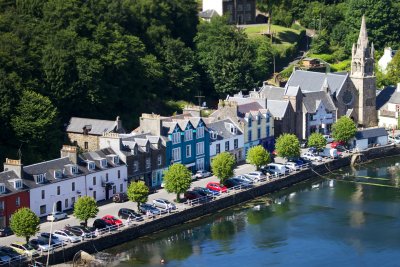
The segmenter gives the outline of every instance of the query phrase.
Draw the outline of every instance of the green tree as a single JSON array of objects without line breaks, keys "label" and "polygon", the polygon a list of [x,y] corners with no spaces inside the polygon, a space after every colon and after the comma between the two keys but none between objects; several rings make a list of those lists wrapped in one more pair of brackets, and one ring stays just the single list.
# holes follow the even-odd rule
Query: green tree
[{"label": "green tree", "polygon": [[257,80],[265,80],[270,77],[274,70],[273,67],[273,61],[274,55],[277,56],[277,53],[274,48],[273,48],[269,39],[262,37],[260,38],[251,39],[252,42],[255,47],[256,53],[256,60],[254,64],[256,71],[256,76]]},{"label": "green tree", "polygon": [[191,172],[189,171],[187,167],[179,163],[176,163],[172,165],[164,172],[164,187],[168,193],[176,193],[177,195],[177,201],[179,202],[180,198],[180,194],[186,192],[190,187],[192,180],[191,176],[192,176]]},{"label": "green tree", "polygon": [[85,196],[78,198],[78,199],[74,205],[74,209],[73,214],[78,220],[84,221],[85,226],[87,226],[87,223],[88,219],[96,217],[99,211],[95,199],[92,197],[86,196]]},{"label": "green tree", "polygon": [[15,233],[15,235],[20,237],[24,237],[26,238],[26,242],[28,242],[30,237],[35,235],[40,229],[40,220],[36,214],[28,208],[23,207],[19,209],[11,216],[10,225],[11,230]]},{"label": "green tree", "polygon": [[311,45],[311,51],[316,54],[328,53],[329,51],[329,37],[326,31],[324,30],[322,30],[318,35],[313,38]]},{"label": "green tree", "polygon": [[137,202],[137,209],[138,207],[138,210],[141,203],[146,203],[148,199],[149,189],[145,184],[144,181],[139,181],[137,182],[132,182],[129,186],[127,191],[127,195],[130,201],[135,202]]},{"label": "green tree", "polygon": [[200,64],[204,70],[212,84],[218,94],[223,95],[237,92],[245,88],[252,88],[255,84],[254,78],[255,72],[254,64],[256,56],[255,49],[247,37],[243,30],[231,25],[228,25],[226,17],[214,17],[210,23],[201,23],[198,27],[198,32],[195,38],[196,49]]},{"label": "green tree", "polygon": [[233,176],[234,174],[234,170],[233,172],[236,163],[234,158],[231,154],[227,152],[224,152],[217,155],[212,159],[211,166],[212,171],[219,179],[221,184],[222,184],[226,181],[225,180]]},{"label": "green tree", "polygon": [[355,136],[357,129],[356,125],[353,120],[346,116],[343,116],[337,120],[332,126],[332,135],[335,140],[347,142],[352,138]]},{"label": "green tree", "polygon": [[281,134],[276,141],[275,147],[277,152],[278,156],[285,158],[296,158],[300,156],[300,144],[298,138],[293,134]]},{"label": "green tree", "polygon": [[400,82],[400,53],[398,50],[392,60],[388,65],[387,68],[387,75],[386,75],[388,82],[385,83],[391,83],[389,84],[395,85]]},{"label": "green tree", "polygon": [[262,166],[268,164],[271,160],[269,152],[260,145],[252,147],[248,150],[247,157],[246,161],[251,164],[255,166],[257,170]]},{"label": "green tree", "polygon": [[327,141],[321,133],[313,132],[308,138],[308,142],[307,142],[309,147],[314,147],[319,151],[326,147]]}]

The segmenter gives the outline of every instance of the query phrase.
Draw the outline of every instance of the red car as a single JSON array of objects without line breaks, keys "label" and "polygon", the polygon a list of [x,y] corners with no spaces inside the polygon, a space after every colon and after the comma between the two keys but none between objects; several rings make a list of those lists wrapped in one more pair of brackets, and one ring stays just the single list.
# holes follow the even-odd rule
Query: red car
[{"label": "red car", "polygon": [[206,187],[207,188],[213,191],[222,192],[227,192],[227,188],[225,186],[221,186],[220,183],[216,182],[209,182]]},{"label": "red car", "polygon": [[101,219],[108,223],[112,225],[122,225],[122,221],[119,219],[113,216],[109,215],[106,215]]},{"label": "red car", "polygon": [[345,142],[343,141],[333,141],[331,144],[331,148],[337,148],[337,146],[344,146],[345,144]]}]

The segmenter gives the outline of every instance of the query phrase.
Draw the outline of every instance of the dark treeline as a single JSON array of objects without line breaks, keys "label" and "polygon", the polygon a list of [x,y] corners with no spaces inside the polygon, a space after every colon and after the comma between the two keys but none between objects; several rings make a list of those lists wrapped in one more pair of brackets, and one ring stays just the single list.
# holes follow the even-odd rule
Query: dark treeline
[{"label": "dark treeline", "polygon": [[[23,163],[27,164],[56,157],[63,142],[67,141],[63,133],[65,125],[71,116],[87,117],[112,120],[120,116],[128,130],[137,125],[139,115],[143,112],[169,114],[178,109],[167,100],[184,100],[196,103],[195,95],[201,94],[214,99],[245,89],[251,89],[272,74],[273,50],[268,38],[248,39],[242,30],[227,25],[225,18],[218,18],[209,23],[200,23],[198,19],[198,1],[192,0],[0,0],[0,159],[18,157],[17,151],[21,148]],[[320,19],[321,27],[328,32],[328,45],[341,47],[353,40],[358,29],[362,12],[368,16],[368,23],[378,47],[398,41],[399,35],[393,27],[399,18],[392,18],[393,12],[397,13],[398,1],[382,0],[377,1],[369,0],[327,1],[288,0],[276,1],[269,0],[272,5],[272,22],[289,26],[297,19],[307,27],[316,28],[315,19]]]}]

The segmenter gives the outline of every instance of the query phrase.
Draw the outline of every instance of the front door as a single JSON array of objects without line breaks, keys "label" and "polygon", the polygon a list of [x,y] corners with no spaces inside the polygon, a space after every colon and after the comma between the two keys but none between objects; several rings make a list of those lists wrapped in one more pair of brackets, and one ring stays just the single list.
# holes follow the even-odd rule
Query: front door
[{"label": "front door", "polygon": [[110,196],[109,191],[110,191],[110,187],[108,186],[106,186],[105,189],[106,193],[105,191],[106,195],[106,200],[108,200]]},{"label": "front door", "polygon": [[56,211],[61,212],[62,210],[62,202],[60,201],[59,200],[56,204]]}]

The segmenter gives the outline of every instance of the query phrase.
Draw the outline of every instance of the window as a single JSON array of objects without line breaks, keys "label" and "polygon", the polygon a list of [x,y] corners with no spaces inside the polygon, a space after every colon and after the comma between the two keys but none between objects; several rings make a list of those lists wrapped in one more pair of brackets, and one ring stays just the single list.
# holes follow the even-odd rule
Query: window
[{"label": "window", "polygon": [[22,184],[23,186],[22,181],[23,180],[16,180],[15,183],[15,188],[18,189],[22,188]]},{"label": "window", "polygon": [[71,173],[73,174],[77,174],[78,172],[78,167],[76,165],[72,165],[74,166],[71,166]]},{"label": "window", "polygon": [[96,184],[96,177],[94,175],[93,180],[93,186],[97,185]]},{"label": "window", "polygon": [[18,197],[20,196],[16,197],[16,207],[19,207],[20,205],[20,197]]},{"label": "window", "polygon": [[139,170],[138,165],[138,161],[134,161],[133,164],[133,171],[136,172]]},{"label": "window", "polygon": [[4,201],[0,201],[0,211],[3,211],[5,207],[4,206]]},{"label": "window", "polygon": [[210,135],[212,139],[217,139],[218,135],[217,132],[213,131],[209,133],[211,134]]},{"label": "window", "polygon": [[180,133],[178,132],[174,133],[172,135],[172,143],[175,144],[180,143]]},{"label": "window", "polygon": [[251,128],[252,126],[252,119],[250,116],[248,119],[248,127]]},{"label": "window", "polygon": [[75,182],[72,182],[72,191],[75,191]]},{"label": "window", "polygon": [[237,11],[243,11],[243,6],[244,5],[241,4],[237,5]]},{"label": "window", "polygon": [[257,139],[261,139],[261,130],[259,127],[257,130]]},{"label": "window", "polygon": [[45,190],[41,190],[41,198],[44,199],[45,199]]},{"label": "window", "polygon": [[113,189],[113,194],[116,194],[116,186],[114,184]]},{"label": "window", "polygon": [[57,195],[60,195],[60,186],[57,186]]},{"label": "window", "polygon": [[193,133],[191,129],[187,130],[185,132],[185,139],[183,140],[188,141],[189,141],[193,139]]},{"label": "window", "polygon": [[252,139],[252,132],[250,129],[248,132],[248,141],[249,143]]},{"label": "window", "polygon": [[68,204],[68,199],[65,199],[65,208],[68,208],[69,204],[68,206],[69,202]]},{"label": "window", "polygon": [[157,159],[158,165],[158,166],[162,165],[162,155],[158,155]]},{"label": "window", "polygon": [[219,154],[220,152],[220,144],[216,144],[216,154]]},{"label": "window", "polygon": [[191,145],[187,145],[186,148],[186,158],[191,157]]},{"label": "window", "polygon": [[237,149],[238,147],[238,139],[234,139],[234,149]]},{"label": "window", "polygon": [[197,130],[197,138],[203,138],[204,136],[204,127],[198,127]]},{"label": "window", "polygon": [[270,135],[270,127],[267,127],[266,130],[266,137],[269,137]]},{"label": "window", "polygon": [[123,184],[120,184],[120,191],[122,194],[123,190]]},{"label": "window", "polygon": [[120,170],[118,170],[117,177],[118,175],[118,179],[120,179],[121,174],[120,176]]},{"label": "window", "polygon": [[204,170],[204,158],[199,158],[201,159],[197,159],[196,162],[196,169],[199,170]]},{"label": "window", "polygon": [[4,193],[5,191],[5,185],[4,184],[0,184],[0,193]]},{"label": "window", "polygon": [[106,175],[106,182],[110,181],[109,180],[109,177],[107,172],[105,175]]},{"label": "window", "polygon": [[46,205],[42,205],[41,207],[40,205],[40,213],[41,215],[46,214]]},{"label": "window", "polygon": [[117,165],[118,163],[119,165],[119,157],[118,156],[114,156],[113,159],[113,163]]},{"label": "window", "polygon": [[88,142],[84,142],[84,149],[87,150],[88,148]]},{"label": "window", "polygon": [[231,133],[233,134],[237,134],[237,128],[235,126],[231,125],[230,130]]},{"label": "window", "polygon": [[93,191],[93,197],[96,201],[96,191]]},{"label": "window", "polygon": [[45,174],[39,174],[35,176],[36,182],[38,184],[43,183],[45,179]]},{"label": "window", "polygon": [[259,114],[257,117],[257,124],[260,125],[261,123],[261,117]]},{"label": "window", "polygon": [[248,22],[252,20],[251,14],[250,13],[246,13],[245,16],[245,21]]},{"label": "window", "polygon": [[149,169],[151,166],[151,161],[149,156],[147,159],[146,157],[146,163],[145,161],[146,167],[146,169]]},{"label": "window", "polygon": [[172,150],[172,160],[175,161],[180,161],[181,159],[181,150],[180,148],[176,148]]},{"label": "window", "polygon": [[204,142],[200,142],[196,144],[196,147],[197,155],[201,155],[204,154]]},{"label": "window", "polygon": [[233,6],[232,4],[228,4],[227,6],[227,10],[230,12],[232,12]]},{"label": "window", "polygon": [[251,5],[252,4],[249,3],[245,4],[245,11],[251,11]]},{"label": "window", "polygon": [[229,141],[226,141],[225,144],[225,151],[229,151],[230,149],[229,145]]},{"label": "window", "polygon": [[100,163],[102,168],[106,168],[107,166],[107,160],[105,159],[101,159]]},{"label": "window", "polygon": [[87,167],[88,165],[88,170],[94,170],[95,168],[95,163],[91,161],[89,163],[88,161]]}]

